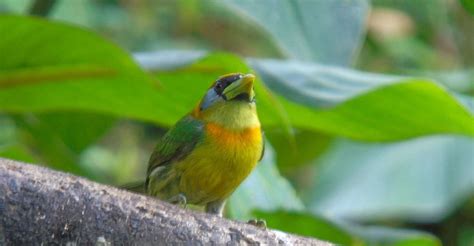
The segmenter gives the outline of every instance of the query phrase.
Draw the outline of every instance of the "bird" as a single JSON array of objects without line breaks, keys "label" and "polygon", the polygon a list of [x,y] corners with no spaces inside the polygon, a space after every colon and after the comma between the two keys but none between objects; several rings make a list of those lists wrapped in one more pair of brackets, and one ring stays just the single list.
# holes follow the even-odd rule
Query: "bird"
[{"label": "bird", "polygon": [[226,200],[254,169],[263,156],[265,147],[263,133],[257,112],[254,88],[255,74],[231,73],[217,78],[206,92],[195,108],[183,117],[160,138],[153,151],[149,160],[145,185],[146,194],[171,203],[184,205],[191,204],[204,207],[205,212],[222,217]]}]

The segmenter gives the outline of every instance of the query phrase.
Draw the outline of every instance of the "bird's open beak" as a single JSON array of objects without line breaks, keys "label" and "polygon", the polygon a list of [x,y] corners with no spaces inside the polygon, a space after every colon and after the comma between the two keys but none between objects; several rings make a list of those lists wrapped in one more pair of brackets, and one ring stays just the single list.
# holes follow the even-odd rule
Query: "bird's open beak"
[{"label": "bird's open beak", "polygon": [[246,74],[240,79],[227,86],[223,92],[224,95],[227,100],[240,99],[248,101],[252,101],[254,97],[253,85],[255,80],[255,76],[252,74]]}]

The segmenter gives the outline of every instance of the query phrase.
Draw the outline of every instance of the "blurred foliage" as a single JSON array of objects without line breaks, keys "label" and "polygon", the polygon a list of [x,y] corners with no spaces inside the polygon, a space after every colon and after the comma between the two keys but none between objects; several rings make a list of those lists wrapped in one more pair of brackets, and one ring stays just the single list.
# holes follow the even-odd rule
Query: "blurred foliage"
[{"label": "blurred foliage", "polygon": [[279,174],[278,170],[275,164],[275,159],[274,152],[270,145],[267,142],[265,151],[265,155],[261,162],[251,174],[233,194],[229,201],[228,211],[230,216],[237,219],[248,220],[253,218],[253,210],[258,209],[269,211],[273,210],[282,209],[293,211],[294,210],[303,210],[304,206],[297,195],[295,191],[287,180]]},{"label": "blurred foliage", "polygon": [[464,7],[467,11],[474,15],[474,1],[470,0],[459,0]]},{"label": "blurred foliage", "polygon": [[[113,1],[107,0],[63,1],[38,14],[48,15],[47,19],[4,15],[0,18],[0,54],[0,156],[35,163],[78,174],[103,183],[121,184],[143,178],[148,156],[157,140],[176,120],[191,110],[211,82],[219,75],[236,71],[257,73],[258,110],[267,135],[267,152],[261,164],[230,198],[227,215],[240,221],[255,217],[266,218],[269,227],[348,245],[440,245],[438,238],[446,245],[472,245],[474,222],[474,72],[474,23],[472,1],[432,0],[415,1],[407,0],[262,1],[206,0]],[[33,4],[30,0],[5,0],[0,3],[1,13],[26,15]]]}]

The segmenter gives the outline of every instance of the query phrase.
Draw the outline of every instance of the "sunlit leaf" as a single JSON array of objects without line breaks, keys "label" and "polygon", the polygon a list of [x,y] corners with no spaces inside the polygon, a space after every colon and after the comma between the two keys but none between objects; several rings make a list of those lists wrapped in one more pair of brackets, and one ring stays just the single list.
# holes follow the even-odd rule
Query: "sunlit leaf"
[{"label": "sunlit leaf", "polygon": [[[249,72],[248,66],[235,55],[218,54],[202,59],[183,70],[171,72],[159,73],[158,78],[163,80],[163,85],[150,81],[148,76],[136,66],[127,54],[119,48],[94,34],[72,26],[25,17],[1,16],[0,21],[0,31],[9,33],[8,38],[0,39],[0,52],[3,58],[0,62],[0,109],[9,112],[31,112],[77,110],[84,110],[154,122],[163,125],[171,125],[194,107],[212,82],[218,77],[228,72]],[[262,108],[267,108],[261,119],[276,124],[282,118],[274,108],[275,103],[259,83],[256,87],[259,97],[259,103]],[[36,34],[26,39],[22,37],[34,30]],[[11,49],[12,44],[18,50]],[[11,25],[17,28],[10,29]]]},{"label": "sunlit leaf", "polygon": [[[132,60],[124,51],[95,34],[76,27],[30,17],[0,16],[0,33],[9,33],[0,39],[0,52],[2,56],[0,63],[0,110],[11,112],[39,112],[49,110],[85,110],[97,112],[106,112],[110,114],[146,119],[152,117],[147,115],[157,114],[157,108],[163,107],[155,96],[158,87]],[[147,98],[145,102],[139,98]]]}]

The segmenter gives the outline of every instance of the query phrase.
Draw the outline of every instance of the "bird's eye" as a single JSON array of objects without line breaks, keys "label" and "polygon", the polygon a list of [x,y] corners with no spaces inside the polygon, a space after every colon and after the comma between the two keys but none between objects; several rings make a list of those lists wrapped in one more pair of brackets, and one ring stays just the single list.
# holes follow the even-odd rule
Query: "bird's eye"
[{"label": "bird's eye", "polygon": [[232,83],[243,77],[241,74],[232,74],[221,78],[217,80],[216,84],[214,87],[215,90],[218,95],[222,95],[221,94],[226,87]]},{"label": "bird's eye", "polygon": [[215,87],[215,90],[217,94],[221,94],[223,90],[224,89],[222,84],[218,82]]}]

